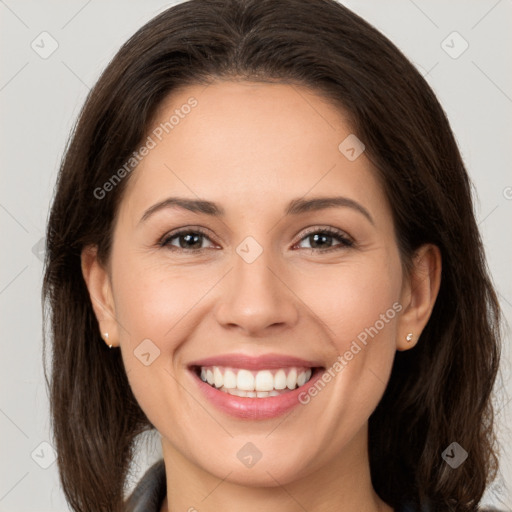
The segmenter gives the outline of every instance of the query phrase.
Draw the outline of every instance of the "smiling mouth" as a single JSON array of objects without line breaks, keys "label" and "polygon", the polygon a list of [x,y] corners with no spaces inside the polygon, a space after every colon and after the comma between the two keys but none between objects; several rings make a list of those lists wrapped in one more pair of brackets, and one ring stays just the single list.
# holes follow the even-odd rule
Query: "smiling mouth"
[{"label": "smiling mouth", "polygon": [[317,373],[325,369],[321,367],[292,367],[265,369],[257,371],[240,368],[217,366],[192,366],[191,369],[203,382],[220,391],[235,396],[253,398],[264,398],[277,396],[288,393],[306,384]]}]

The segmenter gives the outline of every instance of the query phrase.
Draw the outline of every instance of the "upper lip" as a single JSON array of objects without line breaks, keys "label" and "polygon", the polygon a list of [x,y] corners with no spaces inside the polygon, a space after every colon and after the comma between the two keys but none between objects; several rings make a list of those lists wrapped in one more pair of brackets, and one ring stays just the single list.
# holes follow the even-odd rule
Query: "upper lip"
[{"label": "upper lip", "polygon": [[199,367],[218,366],[238,368],[253,370],[270,369],[292,367],[309,367],[313,368],[323,366],[317,361],[309,361],[301,358],[272,353],[256,356],[252,356],[245,354],[225,354],[206,358],[189,363],[189,367]]}]

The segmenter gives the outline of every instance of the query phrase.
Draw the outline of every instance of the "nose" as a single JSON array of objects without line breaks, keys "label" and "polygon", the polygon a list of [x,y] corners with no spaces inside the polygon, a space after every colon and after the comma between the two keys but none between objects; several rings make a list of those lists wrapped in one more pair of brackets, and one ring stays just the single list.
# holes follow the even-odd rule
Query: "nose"
[{"label": "nose", "polygon": [[297,307],[300,302],[286,281],[283,271],[279,271],[280,266],[275,259],[271,257],[270,252],[264,250],[258,258],[250,263],[246,261],[235,252],[233,258],[233,266],[222,286],[222,292],[216,308],[216,318],[220,325],[227,329],[237,329],[243,334],[253,337],[263,337],[280,330],[291,328],[297,323],[299,314]]}]

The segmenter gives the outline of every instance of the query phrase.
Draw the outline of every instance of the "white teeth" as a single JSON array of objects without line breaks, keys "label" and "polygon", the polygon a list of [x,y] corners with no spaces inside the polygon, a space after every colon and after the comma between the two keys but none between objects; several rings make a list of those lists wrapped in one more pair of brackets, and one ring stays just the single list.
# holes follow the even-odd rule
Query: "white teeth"
[{"label": "white teeth", "polygon": [[260,371],[256,374],[255,384],[255,388],[257,392],[271,391],[274,387],[274,379],[270,371],[266,370]]},{"label": "white teeth", "polygon": [[253,397],[263,398],[269,396],[276,396],[302,386],[311,378],[312,372],[312,368],[299,368],[293,367],[284,369],[270,370],[252,371],[245,369],[241,369],[213,366],[209,367],[202,367],[200,371],[200,376],[203,381],[218,389],[236,396]]},{"label": "white teeth", "polygon": [[239,370],[237,377],[237,388],[246,391],[250,391],[254,390],[254,377],[250,371],[242,369],[243,370]]},{"label": "white teeth", "polygon": [[237,388],[237,377],[235,373],[234,372],[230,370],[226,370],[224,374],[224,377],[223,384],[225,388]]},{"label": "white teeth", "polygon": [[220,387],[220,391],[236,396],[240,397],[263,398],[268,397],[277,396],[284,393],[284,391],[278,392],[280,391],[273,390],[269,392],[263,391],[246,391],[240,390],[236,388],[232,389],[228,389],[224,387]]},{"label": "white teeth", "polygon": [[277,390],[282,390],[286,388],[287,386],[287,379],[284,370],[281,369],[275,374],[274,379],[274,388]]},{"label": "white teeth", "polygon": [[220,388],[224,391],[232,395],[241,397],[246,395],[247,392],[236,389],[238,388],[230,389]]},{"label": "white teeth", "polygon": [[221,372],[218,367],[214,367],[214,383],[217,388],[220,388],[223,384],[223,376]]},{"label": "white teeth", "polygon": [[287,377],[287,385],[288,389],[295,389],[297,381],[297,372],[295,368],[292,368]]}]

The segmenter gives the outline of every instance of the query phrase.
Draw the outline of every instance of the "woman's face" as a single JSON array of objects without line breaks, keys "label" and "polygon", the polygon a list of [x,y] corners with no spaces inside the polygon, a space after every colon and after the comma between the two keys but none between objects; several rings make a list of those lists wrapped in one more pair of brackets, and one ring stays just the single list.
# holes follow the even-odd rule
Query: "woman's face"
[{"label": "woman's face", "polygon": [[[130,384],[140,405],[162,437],[164,451],[216,476],[249,485],[282,485],[361,452],[366,442],[367,421],[386,388],[398,342],[406,335],[401,312],[406,290],[389,204],[360,143],[338,109],[307,89],[291,85],[247,82],[217,82],[206,87],[192,86],[173,93],[160,108],[146,153],[128,182],[115,225],[108,284],[117,325],[109,337],[120,347]],[[226,389],[250,388],[253,383],[273,396],[235,396],[204,383],[193,365],[204,366],[203,377],[212,377]],[[313,378],[295,391],[294,369]],[[200,207],[183,208],[168,199],[208,202]],[[322,203],[319,198],[337,199]]]}]

